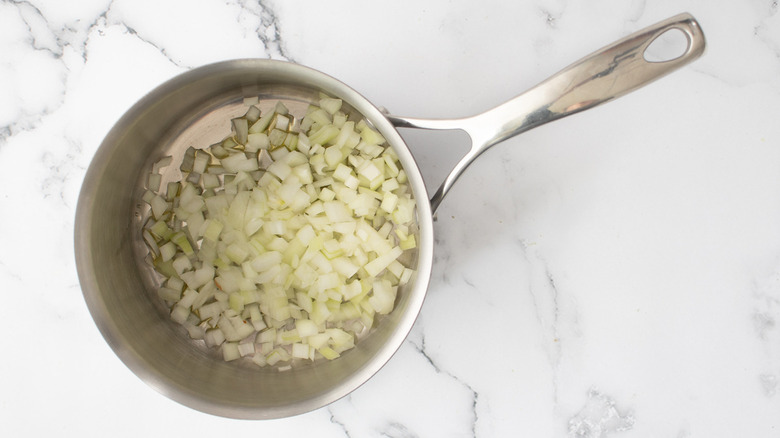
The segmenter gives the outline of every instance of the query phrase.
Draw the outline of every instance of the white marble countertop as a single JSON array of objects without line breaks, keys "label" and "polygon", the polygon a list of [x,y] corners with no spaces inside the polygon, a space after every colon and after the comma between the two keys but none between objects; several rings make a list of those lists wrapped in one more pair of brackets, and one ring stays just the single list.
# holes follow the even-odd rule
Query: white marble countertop
[{"label": "white marble countertop", "polygon": [[[419,2],[95,0],[7,0],[0,3],[0,283],[4,310],[0,374],[0,427],[6,436],[225,436],[234,431],[259,436],[376,437],[768,437],[780,435],[780,139],[780,15],[777,1],[486,1],[440,0]],[[708,40],[706,55],[691,65],[614,102],[531,131],[489,150],[467,170],[439,209],[432,283],[417,323],[401,349],[377,375],[347,397],[314,412],[276,421],[242,421],[210,416],[175,403],[140,381],[114,354],[95,327],[81,295],[73,253],[74,214],[81,182],[94,152],[113,123],[143,94],[180,72],[215,61],[244,57],[285,59],[325,71],[397,114],[420,117],[455,117],[476,114],[519,94],[582,56],[643,27],[686,10],[698,19]],[[407,137],[427,179],[440,179],[457,158],[436,133]]]}]

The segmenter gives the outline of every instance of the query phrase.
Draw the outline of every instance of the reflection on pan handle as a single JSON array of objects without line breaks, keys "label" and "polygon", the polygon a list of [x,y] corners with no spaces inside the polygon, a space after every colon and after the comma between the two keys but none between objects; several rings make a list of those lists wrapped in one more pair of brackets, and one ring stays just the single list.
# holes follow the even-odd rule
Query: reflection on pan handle
[{"label": "reflection on pan handle", "polygon": [[[643,86],[687,64],[701,56],[705,47],[705,38],[697,21],[689,14],[683,13],[643,29],[589,55],[566,68],[524,93],[494,108],[475,116],[458,119],[417,119],[388,115],[388,119],[398,128],[443,129],[460,129],[468,133],[472,142],[471,149],[455,166],[431,199],[432,211],[436,211],[443,198],[468,165],[483,152],[493,145],[526,131],[551,121],[595,107]],[[659,61],[648,60],[647,49],[659,37],[669,31],[680,31],[686,37],[686,47],[679,56]]]}]

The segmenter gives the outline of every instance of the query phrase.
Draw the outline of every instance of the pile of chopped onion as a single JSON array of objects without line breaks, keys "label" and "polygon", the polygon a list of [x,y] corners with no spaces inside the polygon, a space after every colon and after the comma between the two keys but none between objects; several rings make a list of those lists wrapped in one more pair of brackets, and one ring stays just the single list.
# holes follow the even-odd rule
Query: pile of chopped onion
[{"label": "pile of chopped onion", "polygon": [[204,149],[188,148],[180,166],[182,177],[163,186],[160,170],[172,164],[172,156],[154,163],[143,199],[150,205],[150,216],[142,230],[154,268],[164,277],[158,292],[171,311],[171,318],[185,327],[192,337],[220,350],[226,362],[249,356],[256,365],[289,368],[293,360],[336,359],[375,325],[377,317],[393,311],[398,287],[409,281],[414,271],[400,262],[404,253],[416,248],[415,204],[405,174],[392,148],[386,146],[384,137],[363,120],[354,122],[341,109],[342,101],[322,95],[318,105],[310,105],[304,117],[298,122],[280,101],[273,109],[262,114],[254,99],[244,99],[249,108],[244,116],[232,120],[232,135]]}]

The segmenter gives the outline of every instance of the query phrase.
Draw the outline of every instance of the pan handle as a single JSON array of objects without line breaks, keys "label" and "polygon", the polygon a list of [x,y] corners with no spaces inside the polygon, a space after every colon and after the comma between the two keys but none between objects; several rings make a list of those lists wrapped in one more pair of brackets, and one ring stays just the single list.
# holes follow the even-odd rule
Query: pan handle
[{"label": "pan handle", "polygon": [[[698,22],[689,13],[683,13],[636,32],[578,61],[524,93],[496,107],[476,116],[458,119],[419,119],[391,116],[387,118],[397,127],[431,129],[461,129],[468,133],[472,142],[471,149],[456,165],[431,199],[431,208],[435,212],[443,198],[468,165],[489,147],[521,133],[551,121],[595,107],[643,86],[697,59],[704,51],[705,39]],[[647,61],[645,51],[660,35],[675,29],[681,31],[686,36],[687,44],[684,52],[675,58],[663,61]]]}]

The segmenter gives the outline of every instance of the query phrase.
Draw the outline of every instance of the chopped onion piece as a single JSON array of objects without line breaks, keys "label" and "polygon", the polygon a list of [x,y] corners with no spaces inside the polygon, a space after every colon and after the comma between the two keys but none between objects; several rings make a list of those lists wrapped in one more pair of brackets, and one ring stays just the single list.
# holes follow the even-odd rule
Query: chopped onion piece
[{"label": "chopped onion piece", "polygon": [[230,361],[238,359],[242,356],[239,349],[239,345],[235,342],[225,342],[222,346],[223,357],[225,361]]},{"label": "chopped onion piece", "polygon": [[293,343],[291,348],[292,350],[292,357],[295,358],[305,359],[309,359],[311,355],[310,352],[310,346],[306,344],[300,343]]},{"label": "chopped onion piece", "polygon": [[323,357],[329,360],[332,360],[337,358],[341,355],[333,349],[327,346],[325,346],[317,350]]},{"label": "chopped onion piece", "polygon": [[240,343],[238,346],[238,351],[241,357],[246,356],[247,356],[251,354],[252,356],[255,352],[255,347],[254,343],[248,342],[246,343]]},{"label": "chopped onion piece", "polygon": [[374,276],[378,276],[379,273],[385,269],[403,253],[403,251],[400,247],[396,246],[389,251],[380,255],[375,259],[365,265],[364,268],[369,275]]},{"label": "chopped onion piece", "polygon": [[246,144],[247,140],[248,132],[248,120],[244,117],[232,119],[232,123],[235,134],[235,138],[237,143],[242,145]]},{"label": "chopped onion piece", "polygon": [[172,163],[174,157],[170,156],[165,156],[163,157],[153,164],[151,173],[154,174],[159,172],[159,170],[168,166]]}]

